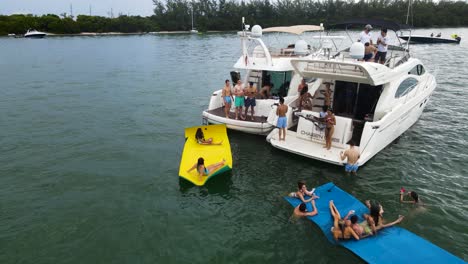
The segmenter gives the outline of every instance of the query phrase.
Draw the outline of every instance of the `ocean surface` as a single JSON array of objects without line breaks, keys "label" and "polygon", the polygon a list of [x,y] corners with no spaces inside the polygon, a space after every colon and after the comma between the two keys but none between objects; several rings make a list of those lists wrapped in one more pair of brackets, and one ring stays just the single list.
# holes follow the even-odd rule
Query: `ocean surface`
[{"label": "ocean surface", "polygon": [[[311,160],[275,149],[266,143],[265,137],[229,132],[235,168],[231,172],[212,179],[204,187],[196,187],[178,177],[179,162],[184,143],[184,128],[202,124],[201,112],[207,107],[212,91],[220,89],[240,54],[240,42],[235,33],[199,35],[166,35],[87,37],[58,37],[39,40],[0,38],[0,263],[331,263],[364,263],[359,258],[343,248],[330,244],[318,228],[307,220],[289,221],[293,209],[281,197],[295,189],[297,180],[305,179],[309,188],[332,181],[361,200],[376,199],[384,204],[386,218],[392,220],[400,214],[407,216],[400,225],[468,261],[468,149],[468,84],[466,64],[468,60],[468,28],[416,30],[416,35],[442,32],[445,36],[456,32],[463,37],[460,45],[411,45],[412,54],[422,60],[428,70],[436,75],[438,85],[420,120],[397,141],[389,146],[360,169],[357,177],[345,175],[342,167]],[[400,204],[398,193],[401,186],[418,192],[422,200],[429,205],[422,211]]]}]

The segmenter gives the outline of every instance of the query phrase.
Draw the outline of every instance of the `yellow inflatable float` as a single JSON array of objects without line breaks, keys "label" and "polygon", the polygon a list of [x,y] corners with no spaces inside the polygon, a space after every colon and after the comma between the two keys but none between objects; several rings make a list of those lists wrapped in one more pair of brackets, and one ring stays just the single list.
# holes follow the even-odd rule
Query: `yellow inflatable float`
[{"label": "yellow inflatable float", "polygon": [[[210,178],[232,169],[232,155],[226,127],[224,124],[220,125],[198,126],[185,129],[185,143],[180,164],[179,172],[179,176],[199,186],[204,185]],[[200,176],[197,166],[198,164],[199,158],[203,158],[205,170],[204,175]]]}]

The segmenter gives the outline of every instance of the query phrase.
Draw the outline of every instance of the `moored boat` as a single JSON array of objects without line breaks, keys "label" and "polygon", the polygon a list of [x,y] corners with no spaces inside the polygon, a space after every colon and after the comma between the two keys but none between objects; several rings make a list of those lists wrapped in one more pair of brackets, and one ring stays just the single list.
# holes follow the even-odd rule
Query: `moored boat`
[{"label": "moored boat", "polygon": [[[412,57],[408,49],[402,45],[388,45],[387,57],[383,64],[363,61],[364,53],[364,45],[358,42],[352,44],[349,48],[339,51],[329,58],[322,57],[316,58],[298,58],[291,61],[295,71],[305,78],[316,78],[317,80],[310,90],[312,93],[316,90],[327,86],[331,86],[330,105],[335,115],[336,123],[331,140],[332,144],[330,149],[325,148],[325,127],[324,118],[320,118],[320,106],[313,111],[303,110],[295,114],[300,118],[297,127],[291,128],[286,131],[286,140],[278,140],[278,129],[274,129],[266,139],[276,148],[307,157],[338,165],[343,163],[339,154],[348,148],[352,140],[361,153],[358,162],[361,166],[365,163],[411,127],[419,118],[428,102],[430,97],[436,86],[436,80],[419,59]],[[386,21],[363,21],[364,25],[372,22],[374,26],[396,31],[400,29],[400,25]],[[324,105],[315,98],[313,105]],[[354,23],[345,22],[346,27]]]},{"label": "moored boat", "polygon": [[459,44],[461,40],[461,37],[457,35],[454,35],[450,38],[444,38],[435,36],[431,36],[411,35],[399,35],[398,37],[413,44],[433,44],[446,43],[450,43]]},{"label": "moored boat", "polygon": [[[247,118],[244,120],[240,119],[235,119],[234,108],[234,101],[226,117],[224,109],[224,102],[222,96],[222,90],[214,91],[211,96],[208,108],[203,113],[204,122],[214,124],[226,124],[229,129],[260,135],[267,135],[275,126],[277,121],[276,112],[276,107],[279,97],[284,97],[285,103],[293,107],[297,107],[298,100],[298,94],[297,87],[301,81],[302,77],[295,72],[290,60],[296,58],[312,58],[316,56],[318,50],[313,50],[305,41],[301,39],[290,45],[280,48],[268,47],[261,37],[264,32],[271,32],[293,34],[300,35],[305,32],[310,31],[324,31],[322,26],[307,25],[287,27],[279,27],[263,29],[257,25],[249,31],[249,26],[245,25],[244,30],[237,33],[241,40],[242,54],[233,67],[237,70],[231,72],[231,80],[234,85],[239,79],[245,84],[252,83],[260,92],[260,88],[265,87],[269,89],[268,96],[264,96],[256,95],[256,101],[255,112],[253,119]],[[295,126],[294,121],[292,117],[288,121],[288,127]],[[309,79],[309,85],[313,83],[314,79]],[[287,114],[292,116],[292,111]],[[244,74],[241,77],[241,70]]]},{"label": "moored boat", "polygon": [[41,32],[34,29],[28,29],[25,35],[23,36],[26,38],[44,38],[47,34],[48,33]]}]

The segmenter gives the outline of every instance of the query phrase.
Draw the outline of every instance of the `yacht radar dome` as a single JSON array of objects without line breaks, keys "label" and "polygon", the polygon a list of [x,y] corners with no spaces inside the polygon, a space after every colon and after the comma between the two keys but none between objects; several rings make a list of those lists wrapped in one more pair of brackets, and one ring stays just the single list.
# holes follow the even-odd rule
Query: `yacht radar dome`
[{"label": "yacht radar dome", "polygon": [[349,51],[350,55],[353,59],[362,59],[364,58],[365,48],[363,43],[359,42],[356,42],[352,44]]},{"label": "yacht radar dome", "polygon": [[257,38],[262,36],[262,30],[261,26],[258,25],[254,25],[252,28],[251,32],[251,36],[253,37],[257,37]]},{"label": "yacht radar dome", "polygon": [[298,40],[295,44],[294,49],[294,53],[298,55],[304,55],[308,54],[308,45],[306,41],[304,40]]}]

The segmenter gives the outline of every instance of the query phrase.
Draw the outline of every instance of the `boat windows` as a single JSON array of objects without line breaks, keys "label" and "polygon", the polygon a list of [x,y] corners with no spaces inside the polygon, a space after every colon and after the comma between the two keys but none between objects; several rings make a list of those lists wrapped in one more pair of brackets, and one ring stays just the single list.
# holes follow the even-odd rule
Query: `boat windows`
[{"label": "boat windows", "polygon": [[398,98],[402,97],[406,95],[414,89],[418,83],[418,80],[410,77],[410,78],[405,79],[399,86],[395,94],[395,98]]},{"label": "boat windows", "polygon": [[423,75],[425,73],[425,69],[424,69],[423,65],[419,64],[408,72],[410,73],[408,74],[417,75]]},{"label": "boat windows", "polygon": [[287,96],[292,76],[292,71],[263,71],[262,82],[264,84],[272,84],[273,86],[271,92],[272,96],[280,96],[284,97]]},{"label": "boat windows", "polygon": [[368,84],[362,84],[350,82],[336,81],[333,102],[333,109],[336,115],[347,117],[357,120],[369,121],[373,115],[382,90],[382,86],[372,86]]}]

